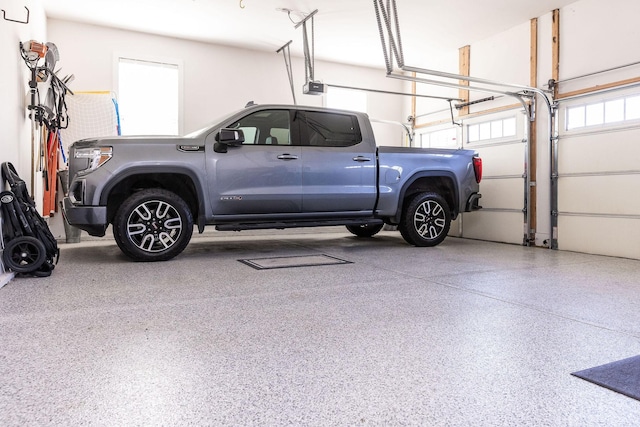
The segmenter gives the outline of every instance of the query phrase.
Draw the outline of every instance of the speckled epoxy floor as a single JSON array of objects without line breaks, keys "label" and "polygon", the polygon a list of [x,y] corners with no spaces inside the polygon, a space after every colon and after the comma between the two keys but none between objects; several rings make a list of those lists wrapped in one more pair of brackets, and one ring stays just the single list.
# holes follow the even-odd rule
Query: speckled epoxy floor
[{"label": "speckled epoxy floor", "polygon": [[[111,239],[61,245],[61,260],[50,279],[16,278],[0,290],[0,425],[5,426],[185,426],[190,425],[277,426],[281,425],[340,426],[637,426],[640,422],[640,402],[571,376],[572,372],[640,354],[640,261],[450,238],[434,249],[408,247],[396,232],[383,232],[374,239],[358,239],[336,228],[321,232],[313,229],[282,232],[207,233],[195,238],[183,254],[170,262],[150,264],[127,262]],[[322,253],[347,260],[352,264],[255,271],[237,259]]]}]

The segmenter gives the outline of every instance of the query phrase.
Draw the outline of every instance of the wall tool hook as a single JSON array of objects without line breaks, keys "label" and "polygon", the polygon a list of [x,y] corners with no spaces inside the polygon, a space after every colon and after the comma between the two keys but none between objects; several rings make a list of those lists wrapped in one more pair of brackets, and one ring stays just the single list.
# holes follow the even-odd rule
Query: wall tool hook
[{"label": "wall tool hook", "polygon": [[29,9],[25,6],[24,7],[27,12],[26,21],[22,21],[6,18],[6,11],[3,9],[0,9],[1,10],[2,10],[3,18],[3,19],[7,21],[19,23],[24,24],[28,24],[29,22],[29,17],[30,13]]}]

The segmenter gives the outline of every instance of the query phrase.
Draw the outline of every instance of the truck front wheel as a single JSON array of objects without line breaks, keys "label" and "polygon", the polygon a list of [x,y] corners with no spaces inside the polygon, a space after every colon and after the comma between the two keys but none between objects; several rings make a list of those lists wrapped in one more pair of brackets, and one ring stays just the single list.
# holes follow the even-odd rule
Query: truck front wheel
[{"label": "truck front wheel", "polygon": [[412,199],[404,210],[401,221],[398,228],[405,241],[415,246],[426,247],[435,246],[441,243],[446,237],[449,231],[451,220],[451,216],[449,207],[443,197],[436,193],[420,193]]},{"label": "truck front wheel", "polygon": [[171,259],[181,253],[190,241],[193,230],[193,219],[191,211],[183,199],[169,191],[161,189],[146,189],[133,194],[126,199],[116,213],[113,223],[113,231],[116,242],[123,253],[135,261],[162,261]]}]

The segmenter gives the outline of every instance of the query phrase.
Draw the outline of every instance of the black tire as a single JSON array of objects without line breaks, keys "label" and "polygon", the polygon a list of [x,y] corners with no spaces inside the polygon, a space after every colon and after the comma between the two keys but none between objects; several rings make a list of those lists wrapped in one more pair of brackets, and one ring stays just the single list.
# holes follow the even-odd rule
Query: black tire
[{"label": "black tire", "polygon": [[3,254],[3,263],[8,269],[16,273],[31,273],[40,268],[46,262],[46,249],[43,243],[37,238],[29,236],[22,236],[13,239],[6,243]]},{"label": "black tire", "polygon": [[411,200],[404,210],[401,221],[398,228],[405,241],[415,246],[424,247],[431,247],[440,244],[446,237],[450,228],[451,216],[449,207],[443,197],[436,193],[420,193]]},{"label": "black tire", "polygon": [[354,226],[348,225],[346,227],[349,232],[359,237],[367,238],[371,237],[375,235],[382,230],[384,224],[365,224],[361,225]]},{"label": "black tire", "polygon": [[136,261],[163,261],[171,259],[181,253],[190,241],[193,231],[193,216],[188,206],[184,200],[172,192],[162,189],[147,189],[135,193],[128,197],[122,204],[115,215],[113,223],[113,231],[116,242],[123,253],[130,258]]}]

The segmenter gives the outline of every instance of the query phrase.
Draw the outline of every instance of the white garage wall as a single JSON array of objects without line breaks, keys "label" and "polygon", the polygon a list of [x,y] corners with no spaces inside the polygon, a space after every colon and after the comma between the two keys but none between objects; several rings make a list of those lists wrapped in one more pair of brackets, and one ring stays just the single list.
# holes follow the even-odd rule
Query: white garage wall
[{"label": "white garage wall", "polygon": [[[25,5],[29,10],[29,24],[24,24],[0,20],[0,53],[2,57],[0,64],[0,93],[2,97],[0,104],[0,126],[2,133],[0,140],[0,163],[10,162],[15,166],[20,177],[26,181],[30,194],[34,195],[30,187],[34,181],[31,177],[32,171],[32,152],[31,129],[27,111],[27,95],[29,91],[28,83],[30,78],[30,72],[22,60],[19,49],[19,43],[30,40],[45,41],[46,27],[46,21],[41,0],[29,0],[20,2],[3,2],[2,7],[7,18],[26,22],[26,14]],[[13,276],[5,272],[0,260],[0,288]],[[36,188],[35,196],[37,201],[42,199],[40,189]],[[36,183],[42,181],[37,178]]]},{"label": "white garage wall", "polygon": [[[530,23],[526,22],[504,32],[471,45],[470,54],[470,76],[513,84],[530,85]],[[509,96],[495,95],[496,100],[491,102],[472,105],[469,109],[471,113],[501,106],[519,103],[515,98]],[[473,92],[469,93],[471,101],[488,97],[493,95],[491,93]]]},{"label": "white garage wall", "polygon": [[[637,21],[640,14],[640,3],[636,0],[581,0],[561,9],[560,81],[566,79],[640,61],[640,56],[636,47],[640,41],[640,32]],[[594,83],[599,84],[638,76],[638,67],[610,72],[584,79],[561,84],[561,92],[567,92],[590,86]]]},{"label": "white garage wall", "polygon": [[0,163],[8,161],[13,163],[21,177],[31,184],[31,132],[27,109],[29,88],[30,72],[21,57],[18,43],[33,40],[42,42],[46,41],[46,21],[41,0],[31,0],[20,2],[4,2],[2,6],[8,18],[19,20],[26,20],[25,6],[30,9],[29,24],[22,24],[2,20],[0,27],[0,52],[2,56],[0,63],[0,92],[2,99],[0,106],[0,115],[2,134],[0,141]]},{"label": "white garage wall", "polygon": [[[449,103],[445,100],[420,97],[416,99],[417,125],[433,122],[439,120],[449,120],[450,116]],[[459,51],[441,51],[438,57],[420,58],[405,58],[406,65],[453,73],[459,73]],[[439,86],[428,85],[416,83],[416,93],[435,97],[454,98],[459,98],[458,90]],[[405,83],[407,93],[411,91],[411,83]],[[407,106],[407,115],[411,114],[411,109]]]},{"label": "white garage wall", "polygon": [[[74,74],[76,78],[71,89],[79,91],[114,90],[116,86],[114,67],[114,56],[119,54],[135,58],[157,58],[180,60],[184,65],[183,75],[184,133],[198,129],[221,115],[242,108],[249,101],[260,103],[293,103],[292,96],[282,54],[273,53],[242,49],[83,24],[51,19],[48,24],[49,39],[56,42],[61,52],[65,72]],[[402,83],[385,77],[384,70],[316,61],[315,76],[326,83],[394,91],[401,91]],[[367,93],[369,116],[380,119],[399,121],[404,119],[402,98],[397,96]],[[324,97],[301,94],[304,81],[304,64],[302,58],[292,58],[297,102],[302,105],[322,105]],[[387,140],[398,140],[396,131],[391,137],[382,137]]]}]

